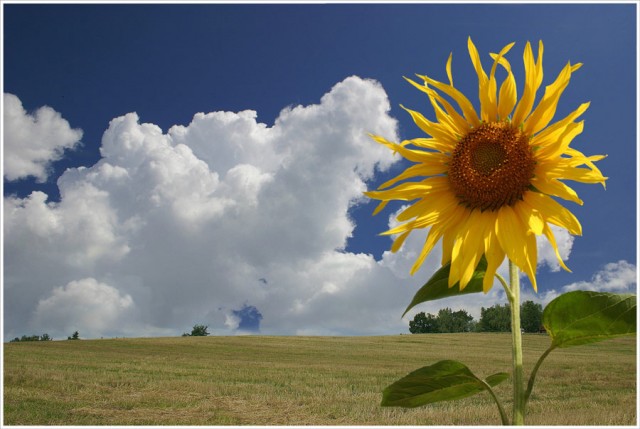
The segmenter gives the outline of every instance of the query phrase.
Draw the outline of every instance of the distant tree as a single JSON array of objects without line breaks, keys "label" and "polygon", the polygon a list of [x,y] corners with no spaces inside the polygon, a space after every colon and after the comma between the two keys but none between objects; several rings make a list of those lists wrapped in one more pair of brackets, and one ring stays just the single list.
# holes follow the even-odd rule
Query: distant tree
[{"label": "distant tree", "polygon": [[521,325],[525,332],[538,332],[542,324],[542,316],[543,310],[541,305],[529,300],[522,303],[521,308]]},{"label": "distant tree", "polygon": [[195,325],[194,325],[190,334],[185,333],[181,336],[208,336],[209,334],[207,330],[209,326],[201,325],[197,325],[199,324]]},{"label": "distant tree", "polygon": [[466,311],[462,310],[454,312],[449,308],[440,309],[437,317],[438,331],[443,333],[470,332],[470,324],[473,319]]},{"label": "distant tree", "polygon": [[488,308],[481,307],[481,316],[478,325],[478,331],[483,332],[510,332],[511,328],[511,321],[510,306],[506,304],[502,306],[499,303],[493,306]]},{"label": "distant tree", "polygon": [[66,339],[70,340],[79,340],[79,333],[80,332],[76,331],[71,336]]},{"label": "distant tree", "polygon": [[432,314],[425,314],[424,312],[420,312],[415,315],[413,320],[409,322],[409,329],[412,334],[425,333],[432,333],[439,332],[438,327],[438,321],[436,317]]}]

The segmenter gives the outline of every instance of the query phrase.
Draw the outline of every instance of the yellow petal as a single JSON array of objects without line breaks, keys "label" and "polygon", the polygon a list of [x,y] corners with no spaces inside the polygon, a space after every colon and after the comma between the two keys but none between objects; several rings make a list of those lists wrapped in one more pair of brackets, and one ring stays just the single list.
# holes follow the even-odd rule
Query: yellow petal
[{"label": "yellow petal", "polygon": [[376,215],[386,207],[389,201],[381,201],[376,208],[372,214],[372,216],[374,216]]},{"label": "yellow petal", "polygon": [[368,191],[364,193],[367,197],[382,200],[404,200],[408,201],[424,197],[429,192],[433,190],[440,190],[449,185],[447,177],[438,176],[434,176],[418,182],[410,182],[402,183],[393,188],[384,190]]},{"label": "yellow petal", "polygon": [[490,78],[495,77],[495,73],[497,66],[498,62],[499,64],[503,58],[515,44],[515,42],[512,42],[504,47],[497,55],[493,54],[489,54],[494,60],[490,74]]},{"label": "yellow petal", "polygon": [[565,131],[556,141],[544,146],[536,152],[536,159],[551,158],[549,159],[557,158],[565,152],[574,138],[578,135],[582,133],[584,126],[584,121],[576,123],[571,123],[566,126]]},{"label": "yellow petal", "polygon": [[[456,135],[462,136],[466,134],[470,128],[468,123],[464,119],[450,104],[435,91],[427,86],[427,84],[421,85],[405,77],[405,79],[418,89],[427,94],[436,114],[437,119],[441,124],[446,125],[453,130]],[[443,106],[445,111],[441,110]]]},{"label": "yellow petal", "polygon": [[451,254],[451,260],[450,271],[448,281],[448,287],[451,288],[460,280],[461,274],[461,263],[459,262],[461,258],[461,252],[463,241],[459,234],[459,230],[454,239],[454,242]]},{"label": "yellow petal", "polygon": [[453,146],[457,143],[457,138],[454,132],[447,127],[445,128],[440,124],[429,121],[419,112],[408,109],[401,105],[402,108],[409,113],[416,124],[427,134],[441,141],[449,144]]},{"label": "yellow petal", "polygon": [[528,276],[533,288],[536,293],[537,291],[537,281],[535,276],[537,264],[537,246],[536,237],[534,234],[526,235],[525,248],[526,261],[529,263],[524,267],[520,267]]},{"label": "yellow petal", "polygon": [[423,228],[431,225],[438,220],[438,214],[434,212],[429,213],[424,215],[417,219],[399,225],[384,232],[379,235],[386,236],[398,234],[402,234],[408,231],[415,229]]},{"label": "yellow petal", "polygon": [[445,265],[447,263],[451,261],[452,254],[455,234],[449,230],[446,230],[443,235],[442,248],[442,254],[441,265]]},{"label": "yellow petal", "polygon": [[451,126],[453,127],[460,136],[464,136],[470,130],[471,126],[455,109],[448,101],[435,91],[429,88],[430,93],[433,100],[438,103],[442,105],[448,115],[448,119],[452,122]]},{"label": "yellow petal", "polygon": [[588,102],[582,104],[573,112],[561,120],[546,128],[532,138],[531,144],[534,146],[544,147],[557,141],[566,130],[567,126],[586,111],[590,104]]},{"label": "yellow petal", "polygon": [[534,135],[547,126],[553,117],[555,113],[560,96],[569,83],[572,71],[572,67],[569,62],[563,69],[553,83],[545,88],[545,92],[543,98],[530,116],[525,121],[523,130],[527,135]]},{"label": "yellow petal", "polygon": [[507,118],[513,109],[517,101],[517,91],[515,78],[511,70],[510,63],[503,57],[501,57],[497,54],[490,54],[492,58],[505,68],[508,74],[501,86],[500,89],[498,101],[498,119],[503,120]]},{"label": "yellow petal", "polygon": [[572,148],[568,148],[565,153],[571,157],[571,161],[570,165],[573,166],[587,165],[590,168],[604,180],[601,183],[606,190],[606,184],[605,182],[607,178],[603,176],[601,172],[598,168],[593,162],[595,162],[604,159],[608,155],[596,155],[587,157],[580,152]]},{"label": "yellow petal", "polygon": [[481,119],[484,121],[495,121],[495,117],[490,117],[490,112],[492,112],[495,104],[495,96],[493,102],[490,97],[489,84],[489,79],[485,72],[484,72],[478,52],[470,37],[468,39],[468,48],[470,57],[478,77],[478,91],[481,108]]},{"label": "yellow petal", "polygon": [[454,150],[455,145],[448,142],[443,142],[437,139],[431,138],[417,138],[409,140],[402,141],[400,145],[404,147],[408,145],[412,145],[417,147],[434,150],[444,153],[450,153]]},{"label": "yellow petal", "polygon": [[474,210],[469,217],[464,227],[467,231],[463,240],[464,245],[462,249],[460,285],[460,290],[464,289],[472,278],[475,269],[481,258],[484,252],[484,244],[489,228],[494,228],[495,220],[495,216],[493,212]]},{"label": "yellow petal", "polygon": [[[437,209],[438,216],[437,221],[433,223],[421,252],[413,266],[411,272],[412,276],[419,268],[428,254],[429,254],[435,244],[449,230],[459,230],[459,226],[468,214],[468,211],[461,209],[459,205],[454,205],[447,203],[446,199],[441,199],[441,205]],[[443,243],[443,253],[447,248],[448,243]]]},{"label": "yellow petal", "polygon": [[529,42],[526,44],[523,56],[525,72],[525,83],[523,95],[515,109],[512,121],[515,126],[520,126],[525,120],[529,114],[533,105],[537,91],[542,81],[543,73],[542,69],[543,45],[540,40],[539,44],[537,62],[534,62],[532,49]]},{"label": "yellow petal", "polygon": [[569,272],[571,272],[571,271],[565,264],[559,252],[556,240],[555,239],[554,235],[550,227],[546,224],[545,223],[545,227],[543,231],[549,242],[554,250],[555,253],[559,263],[562,268]]},{"label": "yellow petal", "polygon": [[476,112],[471,102],[459,91],[451,85],[447,85],[430,78],[426,76],[418,75],[420,77],[427,83],[438,89],[453,99],[459,106],[466,120],[471,126],[476,127],[481,123]]},{"label": "yellow petal", "polygon": [[460,282],[460,290],[464,289],[470,280],[483,253],[484,247],[484,232],[487,228],[488,223],[486,219],[490,212],[483,213],[477,210],[471,211],[465,210],[459,213],[462,215],[451,224],[453,230],[453,245],[451,249],[450,270],[448,286],[452,287],[458,282]]},{"label": "yellow petal", "polygon": [[572,201],[580,205],[584,205],[582,201],[574,190],[565,184],[554,178],[548,178],[535,176],[532,180],[531,184],[542,193],[549,195],[558,197],[567,200]]},{"label": "yellow petal", "polygon": [[423,247],[410,272],[411,276],[420,268],[424,261],[426,257],[431,251],[436,243],[438,242],[442,235],[441,229],[435,225],[430,229]]},{"label": "yellow petal", "polygon": [[[458,258],[461,242],[456,246],[456,242],[461,230],[460,227],[470,215],[470,211],[459,205],[455,205],[444,211],[441,218],[443,234],[443,246],[442,265],[443,265],[450,261],[453,267],[457,267],[453,262],[453,257]],[[450,270],[449,287],[451,287],[460,279],[454,274],[452,278],[451,272]]]},{"label": "yellow petal", "polygon": [[574,158],[560,158],[554,161],[549,161],[539,166],[540,170],[549,178],[555,178],[567,180],[571,180],[586,183],[599,183],[604,184],[607,179],[600,172],[590,168],[577,168],[572,165],[581,165],[585,163],[583,159],[572,160]]},{"label": "yellow petal", "polygon": [[397,215],[396,220],[403,222],[418,217],[426,213],[433,211],[441,213],[454,208],[457,204],[455,197],[451,196],[450,192],[446,191],[435,191],[430,193],[428,197],[424,198],[403,210],[402,212]]},{"label": "yellow petal", "polygon": [[498,116],[500,120],[502,120],[508,117],[512,111],[516,103],[517,97],[516,81],[512,73],[510,71],[507,77],[501,86],[499,95],[498,110]]},{"label": "yellow petal", "polygon": [[590,169],[582,168],[567,167],[558,171],[559,176],[567,180],[571,180],[584,183],[597,183],[604,184],[607,178]]},{"label": "yellow petal", "polygon": [[534,234],[527,234],[528,228],[524,226],[521,220],[511,206],[503,206],[498,212],[496,224],[496,232],[499,242],[509,259],[518,266],[521,270],[527,274],[535,290],[537,290],[537,286],[535,276],[535,269],[537,262],[537,252],[536,239]]},{"label": "yellow petal", "polygon": [[[414,229],[426,228],[436,223],[440,223],[442,219],[442,208],[428,201],[428,205],[423,206],[423,211],[416,217],[414,219],[392,228],[380,234],[384,236],[397,234]],[[412,209],[415,205],[406,209],[404,210]]]},{"label": "yellow petal", "polygon": [[414,162],[432,165],[435,165],[440,163],[447,162],[448,156],[445,156],[440,153],[428,152],[422,150],[418,151],[405,148],[410,143],[414,143],[409,141],[405,141],[400,144],[396,144],[388,141],[383,137],[369,134],[370,137],[377,142],[391,149],[394,153],[398,153],[408,160]]},{"label": "yellow petal", "polygon": [[444,163],[435,161],[430,163],[423,163],[417,164],[408,168],[402,173],[394,178],[380,185],[378,189],[383,189],[393,185],[399,181],[410,178],[417,177],[426,177],[441,174],[447,171],[448,167]]},{"label": "yellow petal", "polygon": [[[514,45],[516,43],[510,43],[501,50],[498,55],[493,57],[494,59],[486,89],[486,94],[488,103],[486,107],[488,121],[496,121],[498,118],[498,102],[496,97],[497,83],[495,76],[496,69],[499,62]],[[513,83],[515,88],[515,78]],[[506,114],[503,118],[506,118]]]},{"label": "yellow petal", "polygon": [[477,50],[470,37],[468,39],[468,48],[469,54],[477,74],[479,79],[480,83],[485,84],[488,78],[482,67],[480,57]]},{"label": "yellow petal", "polygon": [[495,273],[504,260],[505,256],[505,253],[500,245],[495,232],[495,219],[494,222],[493,228],[490,228],[485,238],[485,256],[487,260],[487,269],[483,281],[483,291],[486,295],[493,285]]},{"label": "yellow petal", "polygon": [[364,192],[364,195],[372,199],[376,199],[386,201],[394,200],[395,199],[407,201],[419,198],[420,196],[420,192],[425,191],[429,188],[422,188],[422,191],[418,188],[413,187],[413,188],[408,189],[405,187],[396,191],[395,189],[380,191],[368,191]]},{"label": "yellow petal", "polygon": [[527,229],[527,234],[532,233],[536,235],[541,235],[545,224],[544,220],[542,216],[536,209],[531,206],[525,201],[519,201],[512,207],[524,225]]},{"label": "yellow petal", "polygon": [[582,231],[581,226],[577,218],[568,210],[550,197],[546,195],[536,192],[526,192],[523,197],[531,206],[537,209],[546,221],[566,229],[573,235],[581,235]]},{"label": "yellow petal", "polygon": [[408,236],[410,234],[411,230],[405,232],[399,236],[395,239],[392,245],[391,250],[392,253],[396,253],[400,248]]}]

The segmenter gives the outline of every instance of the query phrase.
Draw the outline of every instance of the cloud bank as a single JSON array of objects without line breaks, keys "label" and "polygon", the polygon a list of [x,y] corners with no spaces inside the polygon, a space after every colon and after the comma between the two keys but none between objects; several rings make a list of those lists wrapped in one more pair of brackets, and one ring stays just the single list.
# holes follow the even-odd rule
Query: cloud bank
[{"label": "cloud bank", "polygon": [[[406,274],[424,241],[426,230],[412,234],[398,253],[385,252],[379,261],[369,254],[357,254],[344,250],[355,226],[348,209],[361,201],[366,182],[398,161],[387,149],[370,141],[366,133],[377,133],[398,140],[396,120],[389,115],[390,104],[382,87],[375,81],[351,77],[335,85],[317,104],[284,109],[271,127],[258,122],[255,111],[197,113],[190,124],[163,131],[155,124],[141,123],[135,112],[113,119],[102,137],[100,161],[93,166],[69,169],[58,179],[61,201],[49,202],[45,193],[35,192],[25,198],[8,197],[4,199],[5,280],[5,335],[10,337],[32,332],[47,332],[55,338],[65,338],[77,329],[82,337],[179,335],[197,324],[207,324],[212,335],[244,333],[326,335],[396,334],[405,331],[414,311],[403,320],[399,317],[422,281],[439,267],[440,250],[437,246],[415,278]],[[472,295],[420,306],[419,311],[435,312],[442,306],[467,309],[477,319],[481,306],[489,307],[504,296],[496,286],[488,295]],[[558,265],[548,243],[540,241],[540,263],[555,271]],[[574,239],[562,230],[554,231],[564,258],[569,256]],[[59,141],[45,146],[61,147]]]}]

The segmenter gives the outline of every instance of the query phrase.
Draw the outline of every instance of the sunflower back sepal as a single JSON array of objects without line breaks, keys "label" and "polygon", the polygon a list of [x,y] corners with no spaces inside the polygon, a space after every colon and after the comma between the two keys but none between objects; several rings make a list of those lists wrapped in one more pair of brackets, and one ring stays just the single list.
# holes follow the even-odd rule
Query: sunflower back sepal
[{"label": "sunflower back sepal", "polygon": [[475,269],[471,279],[464,289],[460,290],[459,282],[455,283],[450,289],[448,285],[451,263],[449,261],[434,273],[432,277],[420,288],[414,296],[411,302],[401,317],[404,317],[409,310],[421,303],[434,300],[466,294],[483,292],[483,281],[487,267],[487,261],[484,255],[483,255]]}]

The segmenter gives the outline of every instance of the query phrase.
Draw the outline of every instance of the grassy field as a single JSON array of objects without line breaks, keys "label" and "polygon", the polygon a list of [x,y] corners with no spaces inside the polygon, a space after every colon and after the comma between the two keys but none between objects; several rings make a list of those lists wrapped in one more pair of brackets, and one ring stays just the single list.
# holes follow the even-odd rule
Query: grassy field
[{"label": "grassy field", "polygon": [[[498,371],[510,371],[510,334],[437,334],[373,337],[194,337],[9,343],[4,345],[4,424],[15,425],[499,425],[500,421],[494,404],[486,393],[455,402],[445,402],[415,409],[381,408],[379,404],[383,388],[410,371],[446,358],[459,359],[478,375],[484,377]],[[636,339],[632,337],[556,351],[549,356],[540,371],[529,407],[527,425],[636,425]],[[524,335],[526,375],[550,341],[545,335]],[[510,414],[511,385],[508,381],[495,389]]]}]

